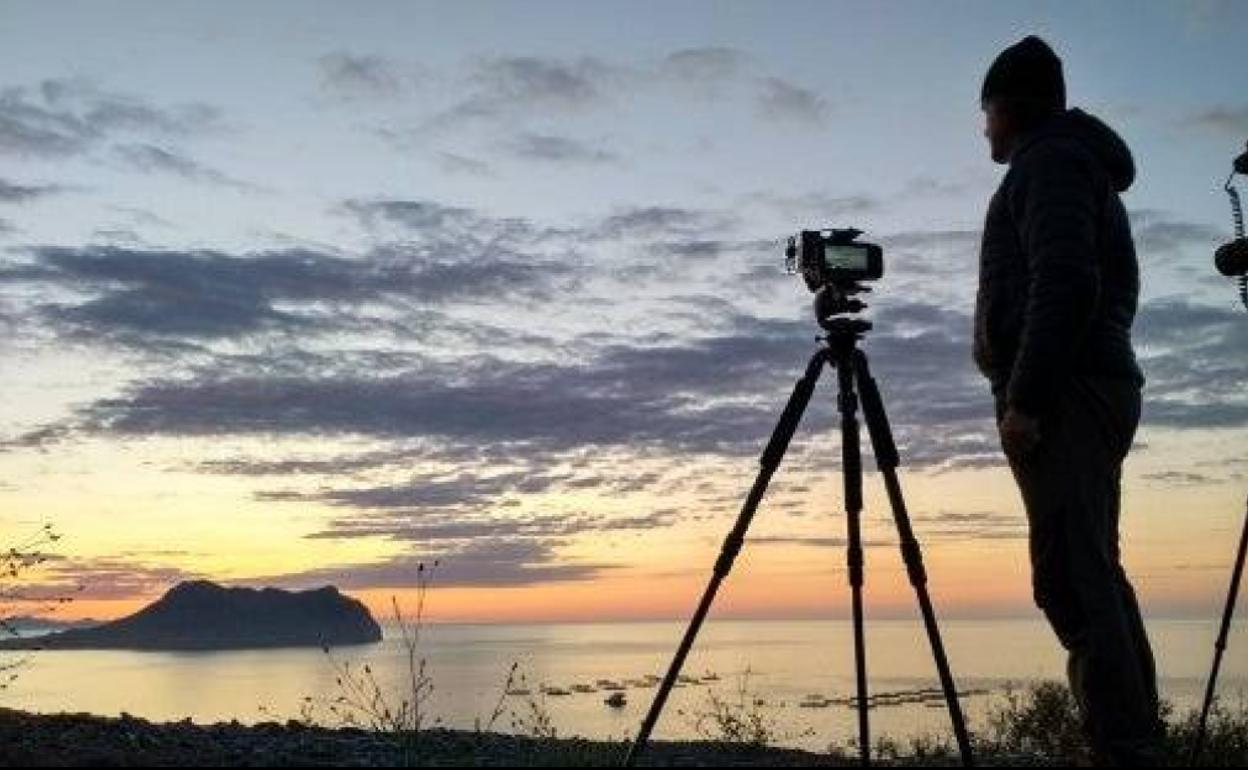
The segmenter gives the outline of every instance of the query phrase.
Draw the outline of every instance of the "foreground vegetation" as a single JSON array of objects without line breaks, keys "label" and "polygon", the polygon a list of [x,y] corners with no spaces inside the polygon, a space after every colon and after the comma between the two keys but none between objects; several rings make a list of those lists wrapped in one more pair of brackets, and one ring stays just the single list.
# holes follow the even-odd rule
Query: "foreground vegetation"
[{"label": "foreground vegetation", "polygon": [[[443,753],[448,732],[428,711],[434,683],[419,644],[426,605],[436,563],[418,568],[415,618],[407,619],[394,603],[394,620],[401,633],[409,684],[406,692],[392,693],[381,687],[367,666],[357,668],[328,656],[336,671],[340,694],[323,705],[307,699],[302,724],[365,728],[392,740],[402,764],[479,764],[487,761],[461,745],[459,755]],[[663,765],[750,764],[760,765],[857,764],[859,753],[855,742],[830,746],[820,754],[776,748],[810,736],[789,731],[763,697],[751,689],[748,668],[728,695],[709,689],[704,704],[675,712],[702,737],[703,741],[655,743],[646,760]],[[988,765],[1063,766],[1091,764],[1092,756],[1082,731],[1075,700],[1064,683],[1042,682],[1009,692],[972,735],[977,762]],[[616,765],[627,752],[627,741],[562,740],[539,689],[533,696],[513,662],[489,716],[475,720],[475,729],[465,734],[480,742],[506,728],[503,740],[530,739],[511,746],[510,764],[602,766]],[[1230,704],[1218,702],[1210,715],[1200,766],[1248,767],[1248,702],[1240,700]],[[886,737],[877,739],[870,752],[876,762],[900,765],[956,765],[961,759],[951,735],[933,735],[897,740]],[[1198,713],[1176,716],[1171,705],[1163,704],[1166,764],[1186,766],[1197,729]],[[519,701],[506,697],[513,692],[525,693]]]},{"label": "foreground vegetation", "polygon": [[[36,715],[0,709],[0,764],[55,766],[554,766],[618,766],[628,746],[623,742],[508,734],[483,730],[422,729],[416,742],[413,734],[379,729],[317,727],[296,719],[285,723],[193,725],[189,721],[159,724],[124,716],[120,719],[81,715]],[[1064,686],[1047,682],[1021,691],[1007,700],[975,738],[978,764],[986,766],[1069,766],[1088,762],[1072,703]],[[771,747],[769,728],[741,727],[758,724],[728,708],[717,727],[723,734],[700,741],[654,741],[640,764],[653,766],[851,766],[858,760],[852,747],[835,748],[823,754]],[[1213,715],[1202,765],[1227,767],[1248,765],[1248,708],[1242,702],[1234,708],[1219,708]],[[876,761],[881,765],[942,766],[958,764],[952,742],[939,738],[922,738],[901,742],[882,740],[873,748]],[[1182,766],[1194,731],[1194,716],[1169,721],[1167,741],[1173,764]]]}]

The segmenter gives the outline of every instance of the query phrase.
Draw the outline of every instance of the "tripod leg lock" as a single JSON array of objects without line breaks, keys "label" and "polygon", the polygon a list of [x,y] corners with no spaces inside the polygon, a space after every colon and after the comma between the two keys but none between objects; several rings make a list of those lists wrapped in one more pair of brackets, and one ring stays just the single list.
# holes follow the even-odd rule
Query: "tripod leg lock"
[{"label": "tripod leg lock", "polygon": [[864,555],[863,550],[860,545],[855,545],[851,544],[847,549],[847,565],[850,585],[856,587],[863,585],[864,565]]},{"label": "tripod leg lock", "polygon": [[915,540],[911,539],[902,542],[900,548],[904,562],[907,568],[911,584],[916,585],[926,584],[927,576],[919,543]]},{"label": "tripod leg lock", "polygon": [[851,415],[856,412],[858,405],[858,398],[855,392],[850,391],[838,394],[838,408],[841,413],[847,415]]}]

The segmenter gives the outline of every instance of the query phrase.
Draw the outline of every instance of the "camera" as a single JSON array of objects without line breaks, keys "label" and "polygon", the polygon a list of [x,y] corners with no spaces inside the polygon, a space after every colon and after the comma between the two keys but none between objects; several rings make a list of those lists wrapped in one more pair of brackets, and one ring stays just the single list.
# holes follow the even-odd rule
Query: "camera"
[{"label": "camera", "polygon": [[840,289],[848,289],[860,282],[877,280],[883,276],[883,255],[881,247],[875,244],[856,241],[863,231],[853,228],[846,229],[804,230],[788,239],[786,251],[786,271],[790,274],[801,274],[810,291],[818,292],[825,287],[831,286]]}]

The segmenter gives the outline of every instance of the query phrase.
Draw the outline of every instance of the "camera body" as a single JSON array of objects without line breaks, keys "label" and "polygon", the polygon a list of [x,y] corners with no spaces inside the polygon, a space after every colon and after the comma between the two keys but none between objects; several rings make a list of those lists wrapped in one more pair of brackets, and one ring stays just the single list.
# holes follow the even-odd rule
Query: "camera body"
[{"label": "camera body", "polygon": [[786,250],[786,270],[791,274],[801,274],[809,290],[815,293],[828,286],[846,290],[861,282],[878,280],[883,274],[883,254],[880,245],[856,241],[862,231],[852,228],[847,229],[805,230],[789,238]]}]

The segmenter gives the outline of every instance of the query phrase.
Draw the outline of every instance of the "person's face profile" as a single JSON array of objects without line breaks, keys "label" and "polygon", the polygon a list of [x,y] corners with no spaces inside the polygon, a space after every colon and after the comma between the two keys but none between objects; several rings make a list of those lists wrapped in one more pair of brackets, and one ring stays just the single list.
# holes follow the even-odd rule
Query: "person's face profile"
[{"label": "person's face profile", "polygon": [[986,100],[980,104],[985,116],[985,125],[983,135],[989,140],[991,159],[997,163],[1006,163],[1008,160],[1011,129],[1008,117],[1001,109],[999,104],[993,100]]}]

